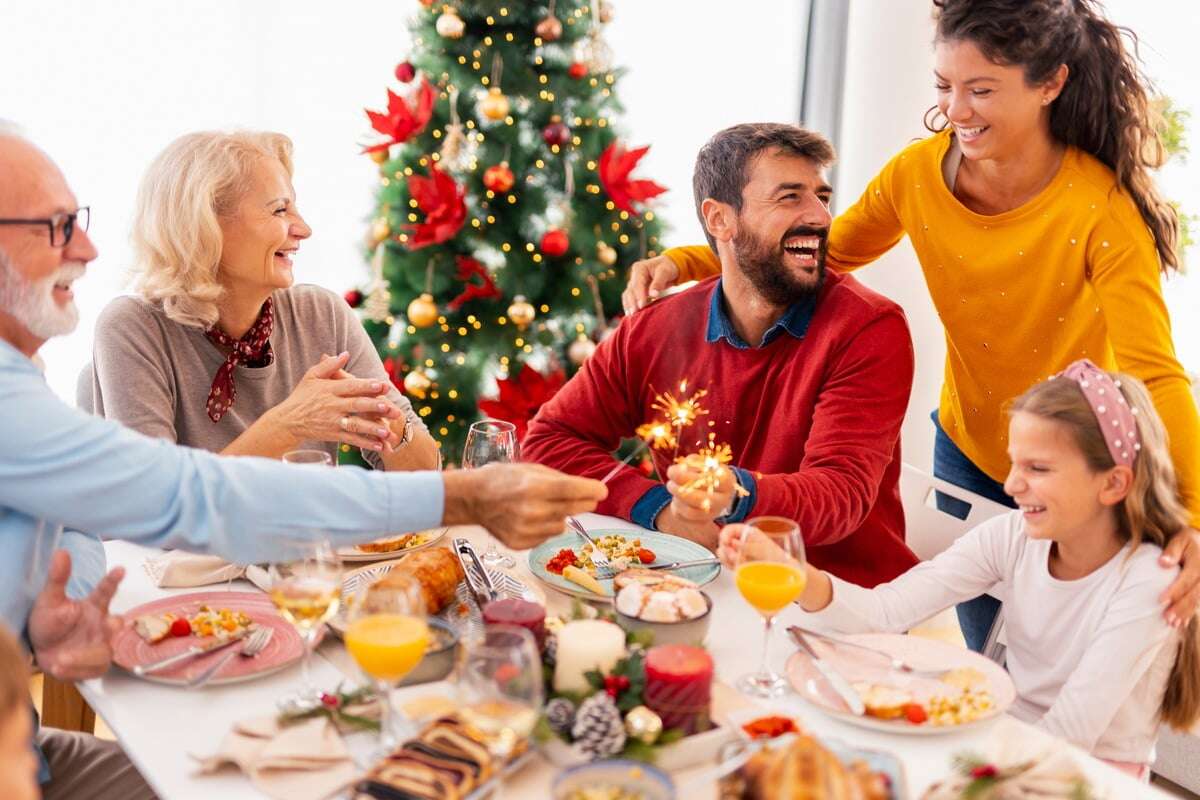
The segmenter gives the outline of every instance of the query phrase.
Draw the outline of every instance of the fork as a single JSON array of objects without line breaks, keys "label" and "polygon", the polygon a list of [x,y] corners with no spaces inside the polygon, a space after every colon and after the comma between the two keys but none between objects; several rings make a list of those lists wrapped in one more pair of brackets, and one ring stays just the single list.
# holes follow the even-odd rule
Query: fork
[{"label": "fork", "polygon": [[[615,572],[608,557],[596,544],[579,521],[573,516],[567,518],[568,525],[592,547],[591,559],[597,570],[596,578],[603,578],[612,577]],[[599,574],[602,570],[604,575]]]},{"label": "fork", "polygon": [[260,627],[249,635],[245,640],[240,650],[232,650],[226,654],[214,664],[186,683],[187,688],[200,688],[209,682],[236,654],[249,658],[255,656],[264,649],[273,636],[273,629],[269,627]]},{"label": "fork", "polygon": [[806,636],[825,641],[836,646],[844,646],[853,648],[880,656],[888,661],[892,670],[898,672],[922,678],[939,678],[945,674],[947,670],[939,669],[919,669],[885,651],[839,637],[821,633],[797,626],[791,626]]}]

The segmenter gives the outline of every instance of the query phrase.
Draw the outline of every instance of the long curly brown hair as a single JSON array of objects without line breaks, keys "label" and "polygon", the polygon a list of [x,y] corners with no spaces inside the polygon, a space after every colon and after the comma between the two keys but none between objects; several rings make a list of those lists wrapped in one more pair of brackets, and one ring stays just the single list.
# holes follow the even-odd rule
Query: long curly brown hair
[{"label": "long curly brown hair", "polygon": [[[1163,271],[1179,269],[1179,220],[1175,208],[1160,194],[1149,172],[1163,163],[1168,155],[1159,134],[1156,112],[1150,100],[1152,85],[1141,69],[1136,35],[1130,30],[1107,21],[1097,0],[933,0],[937,41],[971,41],[994,63],[1023,66],[1027,83],[1034,86],[1048,81],[1062,63],[1070,70],[1065,87],[1050,108],[1051,135],[1094,156],[1114,172],[1118,186],[1132,198],[1154,238]],[[926,127],[937,133],[947,123],[934,124],[936,108],[926,115]]]}]

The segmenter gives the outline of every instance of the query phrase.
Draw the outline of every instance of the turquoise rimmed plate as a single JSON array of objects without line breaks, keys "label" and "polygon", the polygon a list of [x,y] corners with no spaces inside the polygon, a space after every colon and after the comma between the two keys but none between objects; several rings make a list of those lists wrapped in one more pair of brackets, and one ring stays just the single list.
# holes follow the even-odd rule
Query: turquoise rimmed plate
[{"label": "turquoise rimmed plate", "polygon": [[[544,542],[529,552],[528,566],[532,574],[548,586],[566,594],[585,599],[613,599],[612,579],[599,580],[607,593],[601,597],[547,569],[546,564],[563,549],[573,549],[578,555],[586,544],[575,532],[567,532]],[[615,534],[630,539],[639,539],[642,547],[655,552],[656,560],[650,564],[639,564],[630,566],[649,566],[671,562],[713,558],[714,554],[702,545],[674,535],[649,531],[637,532],[626,529],[596,529],[587,531],[593,539]],[[720,565],[713,565],[684,568],[665,573],[685,578],[701,585],[709,583],[720,574]]]}]

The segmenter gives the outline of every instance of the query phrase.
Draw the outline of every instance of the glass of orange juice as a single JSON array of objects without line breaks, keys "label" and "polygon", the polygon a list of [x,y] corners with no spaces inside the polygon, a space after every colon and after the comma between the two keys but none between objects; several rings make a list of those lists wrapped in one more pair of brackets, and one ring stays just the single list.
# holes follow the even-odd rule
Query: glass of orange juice
[{"label": "glass of orange juice", "polygon": [[397,729],[400,725],[391,703],[391,691],[424,657],[430,637],[425,608],[419,584],[414,580],[391,576],[361,591],[351,602],[347,615],[348,624],[344,636],[347,649],[364,673],[375,683],[381,694],[380,736],[378,757],[382,757],[394,750],[399,740]]},{"label": "glass of orange juice", "polygon": [[748,520],[738,552],[734,583],[742,597],[764,617],[765,628],[761,662],[759,672],[744,676],[736,683],[740,690],[753,696],[767,698],[782,694],[786,680],[769,668],[768,653],[775,616],[801,595],[806,585],[805,554],[798,524],[788,518],[767,516]]}]

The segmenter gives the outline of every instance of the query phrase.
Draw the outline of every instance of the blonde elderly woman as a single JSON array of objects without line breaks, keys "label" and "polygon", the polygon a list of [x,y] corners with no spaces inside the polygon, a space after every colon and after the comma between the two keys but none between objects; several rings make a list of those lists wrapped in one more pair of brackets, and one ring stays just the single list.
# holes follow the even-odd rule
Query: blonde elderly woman
[{"label": "blonde elderly woman", "polygon": [[325,449],[335,460],[339,441],[358,447],[378,469],[433,469],[438,463],[437,447],[408,402],[392,385],[368,336],[342,297],[315,286],[294,284],[293,259],[311,231],[297,209],[292,182],[292,143],[281,134],[203,132],[186,135],[171,143],[152,163],[140,187],[133,228],[135,296],[117,298],[103,311],[96,328],[91,386],[80,385],[80,405],[148,435],[223,454],[275,457],[294,449]]}]

